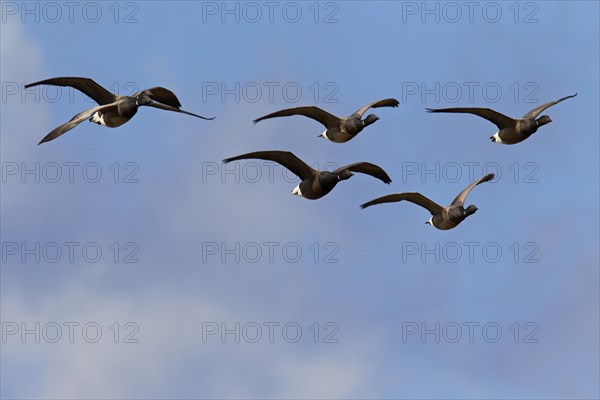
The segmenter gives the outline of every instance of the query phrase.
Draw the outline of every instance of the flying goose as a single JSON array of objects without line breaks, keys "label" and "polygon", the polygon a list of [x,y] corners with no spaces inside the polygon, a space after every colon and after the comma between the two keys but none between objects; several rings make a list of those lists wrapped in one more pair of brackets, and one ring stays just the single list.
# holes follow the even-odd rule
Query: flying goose
[{"label": "flying goose", "polygon": [[350,116],[340,118],[325,111],[318,107],[314,106],[299,107],[281,110],[256,119],[252,122],[256,123],[265,119],[296,115],[302,115],[313,119],[324,125],[327,129],[319,136],[336,143],[342,143],[351,140],[367,126],[372,124],[380,118],[374,114],[369,114],[363,121],[361,119],[364,113],[371,108],[388,107],[397,107],[399,103],[396,99],[390,98],[373,102],[362,107]]},{"label": "flying goose", "polygon": [[287,151],[258,151],[229,158],[223,160],[224,163],[244,159],[259,159],[277,162],[298,176],[302,181],[297,187],[292,190],[292,194],[312,200],[318,199],[329,193],[340,181],[348,179],[353,175],[352,171],[367,174],[379,179],[388,185],[392,181],[384,170],[378,166],[367,162],[359,162],[341,167],[331,172],[327,171],[317,171],[305,163],[292,153]]},{"label": "flying goose", "polygon": [[433,109],[427,109],[428,112],[435,113],[441,112],[456,113],[469,113],[477,115],[488,120],[496,125],[500,130],[489,138],[494,142],[502,144],[516,144],[526,139],[538,130],[538,128],[553,121],[548,116],[543,114],[540,118],[536,119],[538,115],[546,109],[554,105],[567,99],[575,97],[577,93],[573,95],[567,96],[555,101],[546,103],[530,111],[521,118],[514,119],[488,108],[455,108]]},{"label": "flying goose", "polygon": [[468,194],[473,188],[481,183],[489,181],[494,178],[495,174],[489,174],[473,182],[458,195],[453,201],[450,206],[444,207],[436,203],[419,193],[413,192],[387,195],[365,203],[360,206],[363,209],[376,204],[395,202],[405,200],[417,204],[427,209],[433,216],[425,223],[431,225],[441,230],[448,230],[454,228],[459,224],[467,217],[475,213],[479,209],[474,205],[469,205],[465,210],[464,202]]},{"label": "flying goose", "polygon": [[71,120],[55,129],[45,136],[38,144],[50,141],[72,129],[86,119],[97,124],[113,128],[122,125],[131,119],[137,112],[139,106],[148,106],[170,111],[175,111],[207,120],[215,119],[194,114],[180,109],[181,105],[174,93],[167,89],[160,87],[155,87],[141,91],[130,96],[116,96],[90,78],[72,77],[57,77],[25,85],[25,88],[41,85],[67,86],[77,89],[96,101],[99,105],[77,114]]}]

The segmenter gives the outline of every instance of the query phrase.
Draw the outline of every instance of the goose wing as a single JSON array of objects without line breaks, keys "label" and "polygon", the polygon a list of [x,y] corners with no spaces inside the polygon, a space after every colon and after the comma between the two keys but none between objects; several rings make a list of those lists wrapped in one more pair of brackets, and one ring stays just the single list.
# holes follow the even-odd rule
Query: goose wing
[{"label": "goose wing", "polygon": [[419,193],[415,192],[406,192],[408,193],[393,194],[377,198],[361,205],[360,207],[363,209],[373,205],[384,203],[397,202],[405,200],[413,203],[425,208],[433,215],[441,213],[443,207],[426,197]]},{"label": "goose wing", "polygon": [[573,95],[567,96],[560,99],[543,104],[524,115],[523,119],[533,119],[537,118],[538,115],[546,109],[567,99],[577,96],[577,92]]},{"label": "goose wing", "polygon": [[116,101],[117,97],[112,93],[100,85],[90,78],[74,77],[56,77],[25,85],[25,88],[27,88],[39,85],[50,85],[68,87],[72,87],[82,92],[94,100],[100,105],[104,105]]},{"label": "goose wing", "polygon": [[466,198],[469,193],[473,188],[481,183],[489,181],[493,179],[495,175],[493,174],[489,174],[473,182],[466,188],[453,200],[452,205],[463,206]]},{"label": "goose wing", "polygon": [[38,144],[38,145],[55,139],[65,133],[72,129],[82,122],[90,118],[95,112],[100,111],[105,111],[117,107],[117,103],[113,101],[113,103],[105,105],[100,105],[84,111],[75,115],[72,119],[56,128],[46,135]]},{"label": "goose wing", "polygon": [[169,111],[177,112],[182,113],[206,120],[213,120],[216,118],[214,117],[206,117],[195,114],[181,109],[177,107],[161,103],[163,102],[154,101],[144,105],[151,107]]},{"label": "goose wing", "polygon": [[339,173],[346,169],[355,172],[366,174],[374,177],[382,181],[387,184],[391,183],[391,179],[385,171],[380,167],[374,164],[366,162],[359,162],[355,163],[341,167],[335,170],[334,173]]},{"label": "goose wing", "polygon": [[453,108],[435,109],[431,109],[427,108],[426,110],[431,113],[468,113],[473,114],[488,120],[496,125],[500,129],[514,127],[516,123],[514,119],[507,116],[491,109],[487,108]]},{"label": "goose wing", "polygon": [[362,107],[355,112],[351,117],[356,117],[361,118],[367,110],[371,108],[388,107],[396,107],[399,105],[399,101],[393,98],[387,98],[389,99],[380,100],[370,103]]},{"label": "goose wing", "polygon": [[292,153],[287,151],[259,151],[255,152],[252,152],[229,158],[223,160],[224,164],[229,162],[243,159],[262,159],[276,162],[287,168],[301,179],[303,180],[312,176],[316,171]]},{"label": "goose wing", "polygon": [[252,122],[256,123],[263,120],[278,117],[283,117],[297,115],[302,115],[317,121],[324,125],[328,129],[338,125],[341,123],[341,119],[336,116],[329,113],[316,106],[306,106],[304,107],[299,107],[286,109],[275,112],[256,119]]},{"label": "goose wing", "polygon": [[181,108],[181,103],[173,92],[165,88],[161,87],[154,87],[136,93],[131,97],[136,97],[144,93],[148,95],[151,99],[164,104],[177,108]]}]

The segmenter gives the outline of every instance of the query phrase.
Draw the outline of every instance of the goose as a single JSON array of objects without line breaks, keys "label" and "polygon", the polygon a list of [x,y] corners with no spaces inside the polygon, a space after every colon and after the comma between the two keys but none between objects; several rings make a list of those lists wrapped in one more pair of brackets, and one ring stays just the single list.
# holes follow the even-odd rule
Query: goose
[{"label": "goose", "polygon": [[436,203],[419,193],[413,192],[387,195],[365,203],[360,206],[363,209],[374,205],[383,203],[396,202],[404,200],[411,202],[427,209],[433,216],[425,223],[431,225],[440,230],[448,230],[457,226],[465,219],[469,216],[475,213],[478,209],[475,205],[469,205],[465,210],[464,203],[468,194],[473,188],[481,183],[489,181],[494,178],[495,174],[489,174],[473,182],[458,195],[453,201],[450,206],[444,207]]},{"label": "goose", "polygon": [[75,127],[86,119],[103,126],[114,128],[122,125],[128,121],[137,113],[138,107],[147,106],[186,114],[207,120],[213,120],[214,118],[209,118],[194,114],[180,109],[181,105],[174,93],[162,87],[155,87],[141,91],[130,96],[116,96],[90,78],[74,77],[56,77],[25,85],[25,89],[39,85],[48,85],[72,87],[82,92],[97,102],[99,105],[79,113],[66,123],[61,125],[50,132],[40,141],[38,145],[55,139]]},{"label": "goose", "polygon": [[577,92],[573,95],[567,96],[555,101],[548,102],[530,111],[521,118],[514,119],[488,108],[459,108],[427,109],[428,112],[435,113],[443,112],[454,113],[469,113],[477,115],[488,120],[496,125],[500,130],[490,137],[491,141],[502,144],[515,144],[525,140],[534,133],[542,126],[552,122],[548,115],[543,115],[539,118],[537,118],[539,114],[548,108],[567,99],[577,96]]},{"label": "goose", "polygon": [[302,180],[299,185],[292,190],[292,194],[312,200],[318,199],[329,193],[340,181],[348,179],[353,176],[353,172],[358,172],[373,176],[387,184],[391,182],[390,178],[384,170],[378,166],[367,162],[358,162],[341,167],[331,172],[327,171],[319,171],[312,168],[292,153],[288,151],[257,151],[225,159],[222,161],[225,163],[243,159],[259,159],[277,162],[289,170],[296,175]]},{"label": "goose", "polygon": [[258,118],[253,121],[255,124],[266,119],[296,115],[302,115],[313,119],[319,122],[325,126],[326,130],[319,136],[335,143],[343,143],[352,139],[366,127],[377,121],[380,118],[374,114],[370,114],[363,120],[361,119],[364,113],[370,108],[389,107],[397,107],[399,103],[396,99],[391,98],[373,102],[362,107],[348,117],[338,117],[329,113],[318,107],[314,106],[308,106],[285,109]]}]

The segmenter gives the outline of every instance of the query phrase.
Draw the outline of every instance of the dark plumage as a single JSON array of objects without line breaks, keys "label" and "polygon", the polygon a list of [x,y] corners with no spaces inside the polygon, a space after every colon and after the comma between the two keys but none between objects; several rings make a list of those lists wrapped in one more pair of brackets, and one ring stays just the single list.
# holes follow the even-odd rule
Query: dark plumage
[{"label": "dark plumage", "polygon": [[71,120],[55,129],[45,136],[38,144],[53,140],[70,130],[85,120],[109,127],[118,127],[130,120],[137,112],[139,106],[148,106],[170,111],[182,113],[207,120],[215,119],[194,114],[180,109],[181,105],[174,93],[167,89],[160,87],[156,87],[144,90],[129,96],[116,96],[89,78],[73,77],[57,77],[25,85],[26,88],[44,84],[45,85],[65,86],[72,87],[84,93],[98,103],[99,105],[75,115]]},{"label": "dark plumage", "polygon": [[454,228],[467,217],[475,213],[478,208],[474,205],[469,205],[465,210],[464,202],[468,194],[473,188],[481,183],[489,181],[494,178],[494,174],[489,174],[473,182],[458,195],[453,201],[450,206],[444,207],[436,203],[419,193],[414,192],[388,195],[373,200],[359,206],[364,209],[370,206],[383,203],[396,202],[404,200],[417,204],[427,209],[433,215],[427,223],[441,230],[446,230]]},{"label": "dark plumage", "polygon": [[321,198],[330,192],[340,181],[348,179],[356,172],[367,174],[379,179],[388,185],[392,181],[384,170],[378,166],[367,162],[360,162],[344,166],[331,172],[327,171],[317,171],[305,163],[292,153],[287,151],[259,151],[228,158],[223,160],[224,163],[244,159],[262,159],[277,162],[298,176],[302,181],[291,193],[312,200]]},{"label": "dark plumage", "polygon": [[364,113],[371,108],[388,107],[397,107],[399,103],[396,99],[391,98],[373,102],[362,107],[350,116],[341,118],[331,114],[315,106],[299,107],[281,110],[256,119],[252,122],[256,123],[265,119],[297,115],[302,115],[318,121],[327,128],[320,136],[330,141],[337,143],[347,142],[353,138],[367,126],[375,122],[380,118],[373,114],[369,114],[363,121],[361,119]]},{"label": "dark plumage", "polygon": [[544,115],[536,119],[539,114],[546,109],[554,105],[567,99],[575,97],[577,94],[564,97],[556,101],[546,103],[530,111],[521,118],[514,119],[488,108],[455,108],[433,109],[426,110],[433,113],[443,112],[454,113],[469,113],[477,115],[488,120],[496,125],[500,130],[489,138],[494,142],[505,144],[516,144],[526,139],[538,130],[539,127],[552,122],[549,116]]}]

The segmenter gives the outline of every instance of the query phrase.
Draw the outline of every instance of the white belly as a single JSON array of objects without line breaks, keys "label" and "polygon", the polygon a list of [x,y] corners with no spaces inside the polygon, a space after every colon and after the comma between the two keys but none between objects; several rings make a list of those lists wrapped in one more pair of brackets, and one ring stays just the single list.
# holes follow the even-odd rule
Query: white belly
[{"label": "white belly", "polygon": [[97,112],[95,113],[94,113],[90,120],[91,122],[104,126],[106,126],[103,115]]},{"label": "white belly", "polygon": [[293,195],[297,195],[301,197],[303,197],[303,196],[300,189],[300,185],[299,185],[293,189],[292,194]]},{"label": "white belly", "polygon": [[90,119],[90,121],[98,124],[103,126],[112,127],[117,127],[122,125],[128,121],[129,119],[122,116],[116,113],[104,113],[96,112]]},{"label": "white belly", "polygon": [[330,141],[331,140],[327,135],[327,130],[325,130],[320,136]]},{"label": "white belly", "polygon": [[507,144],[503,141],[502,140],[499,135],[499,131],[495,133],[492,137],[493,137],[495,142],[498,143],[503,144]]}]

